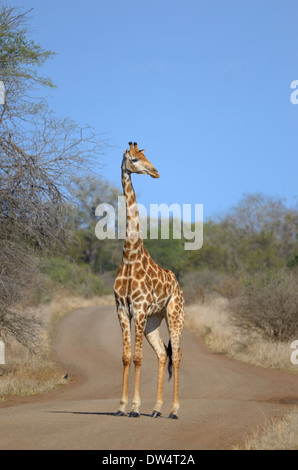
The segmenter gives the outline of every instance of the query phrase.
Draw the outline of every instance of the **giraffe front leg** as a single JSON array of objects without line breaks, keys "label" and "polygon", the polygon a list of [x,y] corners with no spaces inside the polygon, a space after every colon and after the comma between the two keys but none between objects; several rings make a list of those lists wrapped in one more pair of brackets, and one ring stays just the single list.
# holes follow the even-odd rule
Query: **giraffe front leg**
[{"label": "giraffe front leg", "polygon": [[130,324],[130,320],[124,309],[119,308],[118,312],[118,316],[122,331],[123,339],[123,354],[122,358],[123,366],[122,396],[120,401],[120,405],[119,410],[117,413],[118,416],[127,416],[126,410],[126,406],[128,402],[128,385],[129,373],[131,361],[131,341]]},{"label": "giraffe front leg", "polygon": [[134,394],[131,411],[129,415],[131,417],[139,417],[140,413],[139,411],[141,402],[140,397],[140,374],[143,354],[142,353],[142,347],[145,327],[146,323],[146,318],[144,313],[140,313],[135,316],[135,347],[133,359],[134,364],[135,368],[135,385]]}]

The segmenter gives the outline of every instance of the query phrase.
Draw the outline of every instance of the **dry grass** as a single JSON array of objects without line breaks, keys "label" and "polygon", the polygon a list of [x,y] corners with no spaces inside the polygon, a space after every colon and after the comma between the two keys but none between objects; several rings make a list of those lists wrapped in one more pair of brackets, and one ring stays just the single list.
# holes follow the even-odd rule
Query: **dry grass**
[{"label": "dry grass", "polygon": [[284,269],[257,273],[244,280],[237,295],[231,298],[229,307],[235,324],[239,326],[242,331],[245,330],[250,333],[253,331],[266,340],[277,342],[284,342],[295,340],[298,336],[298,276],[293,272]]},{"label": "dry grass", "polygon": [[110,295],[99,297],[95,297],[88,299],[77,297],[73,297],[64,292],[64,296],[62,293],[47,304],[42,304],[36,307],[28,307],[25,313],[34,314],[43,320],[45,324],[44,332],[41,344],[39,350],[34,354],[30,353],[25,347],[15,342],[11,342],[6,345],[5,353],[6,363],[4,366],[0,366],[0,401],[4,400],[7,395],[16,395],[27,396],[37,394],[44,393],[62,385],[68,382],[63,377],[63,373],[56,364],[53,364],[48,358],[49,354],[49,334],[51,325],[55,322],[59,321],[64,315],[73,310],[86,307],[100,305],[111,305],[114,301],[114,297]]},{"label": "dry grass", "polygon": [[61,372],[58,367],[47,359],[43,353],[39,352],[33,355],[23,346],[15,342],[6,345],[6,362],[5,366],[1,366],[0,389],[0,399],[4,400],[7,395],[16,395],[27,396],[37,394],[44,393],[65,383],[66,383]]},{"label": "dry grass", "polygon": [[186,325],[203,339],[204,343],[214,351],[245,362],[268,368],[286,369],[298,374],[297,365],[291,364],[290,357],[293,351],[290,347],[290,342],[273,342],[263,339],[255,333],[250,334],[236,327],[230,319],[230,315],[228,309],[229,301],[221,297],[216,297],[202,304],[191,305],[186,308]]},{"label": "dry grass", "polygon": [[298,438],[297,434],[298,424],[298,411],[294,411],[277,420],[269,422],[265,428],[257,431],[240,446],[236,446],[234,450],[298,450]]},{"label": "dry grass", "polygon": [[[35,314],[43,319],[47,324],[51,323],[55,323],[59,321],[65,314],[76,309],[88,307],[93,306],[110,305],[114,305],[114,296],[112,295],[95,296],[90,298],[76,297],[65,292],[62,291],[52,299],[49,303],[43,304],[33,308]],[[32,308],[28,308],[28,312],[32,312]]]}]

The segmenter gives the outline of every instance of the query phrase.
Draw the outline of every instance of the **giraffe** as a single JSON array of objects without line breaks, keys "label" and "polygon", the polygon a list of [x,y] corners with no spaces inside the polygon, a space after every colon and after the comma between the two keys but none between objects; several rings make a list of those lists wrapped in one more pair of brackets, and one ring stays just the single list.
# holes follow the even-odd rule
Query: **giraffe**
[{"label": "giraffe", "polygon": [[[128,401],[128,379],[130,366],[132,358],[135,368],[135,385],[132,406],[129,417],[140,417],[140,373],[142,362],[142,349],[144,335],[158,356],[158,381],[156,402],[151,416],[155,418],[161,415],[161,409],[163,402],[163,387],[166,364],[169,357],[168,370],[170,379],[174,369],[174,391],[172,407],[169,418],[178,419],[179,401],[179,369],[181,357],[180,339],[184,321],[184,300],[183,293],[174,274],[169,270],[163,269],[154,262],[145,248],[140,234],[139,219],[135,194],[131,180],[132,173],[149,175],[153,178],[159,178],[159,173],[144,155],[144,150],[139,150],[137,143],[129,142],[129,149],[124,151],[121,169],[123,190],[126,200],[126,238],[123,251],[122,261],[115,280],[114,287],[115,300],[118,317],[122,331],[123,343],[123,370],[122,393],[118,415],[127,417],[126,408]],[[164,318],[167,324],[170,338],[168,347],[166,347],[160,337],[159,326]],[[135,344],[133,357],[131,351],[131,318],[135,325]]]}]

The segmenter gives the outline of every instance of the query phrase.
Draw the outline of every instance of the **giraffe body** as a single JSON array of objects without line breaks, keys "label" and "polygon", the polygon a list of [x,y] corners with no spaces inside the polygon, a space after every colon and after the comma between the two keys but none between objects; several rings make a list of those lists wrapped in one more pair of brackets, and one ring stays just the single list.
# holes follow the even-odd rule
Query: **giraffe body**
[{"label": "giraffe body", "polygon": [[[131,173],[148,174],[155,178],[159,177],[157,171],[138,148],[130,143],[130,150],[124,153],[122,165],[122,182],[124,194],[126,198],[127,219],[126,238],[122,260],[114,285],[114,290],[117,312],[123,335],[123,382],[122,395],[118,415],[126,415],[126,407],[128,400],[128,374],[132,358],[135,366],[135,391],[130,416],[135,417],[139,416],[140,400],[140,372],[142,361],[142,344],[144,335],[157,354],[159,365],[157,398],[152,416],[156,417],[160,415],[163,401],[163,386],[167,355],[170,355],[174,371],[174,398],[170,417],[177,418],[179,406],[178,390],[179,386],[179,369],[181,356],[180,341],[184,320],[184,297],[174,274],[169,270],[163,269],[154,262],[144,246],[139,230],[139,220],[135,195],[131,181]],[[170,338],[169,348],[167,349],[160,338],[159,331],[160,322],[165,319],[169,330]],[[133,357],[131,351],[131,322],[133,318],[135,325],[135,347]]]}]

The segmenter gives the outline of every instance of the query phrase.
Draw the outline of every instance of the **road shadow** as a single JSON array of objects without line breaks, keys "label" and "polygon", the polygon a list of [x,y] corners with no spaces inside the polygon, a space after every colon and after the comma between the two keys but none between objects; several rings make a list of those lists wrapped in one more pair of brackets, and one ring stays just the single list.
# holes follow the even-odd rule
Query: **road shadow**
[{"label": "road shadow", "polygon": [[[88,415],[107,416],[112,416],[118,418],[129,418],[129,416],[119,416],[117,412],[94,412],[66,411],[61,410],[57,411],[53,410],[54,411],[46,411],[46,413],[60,414],[64,414],[83,415]],[[140,417],[147,417],[152,418],[151,414],[141,413],[140,412]],[[160,416],[157,418],[165,418],[164,416]]]}]

